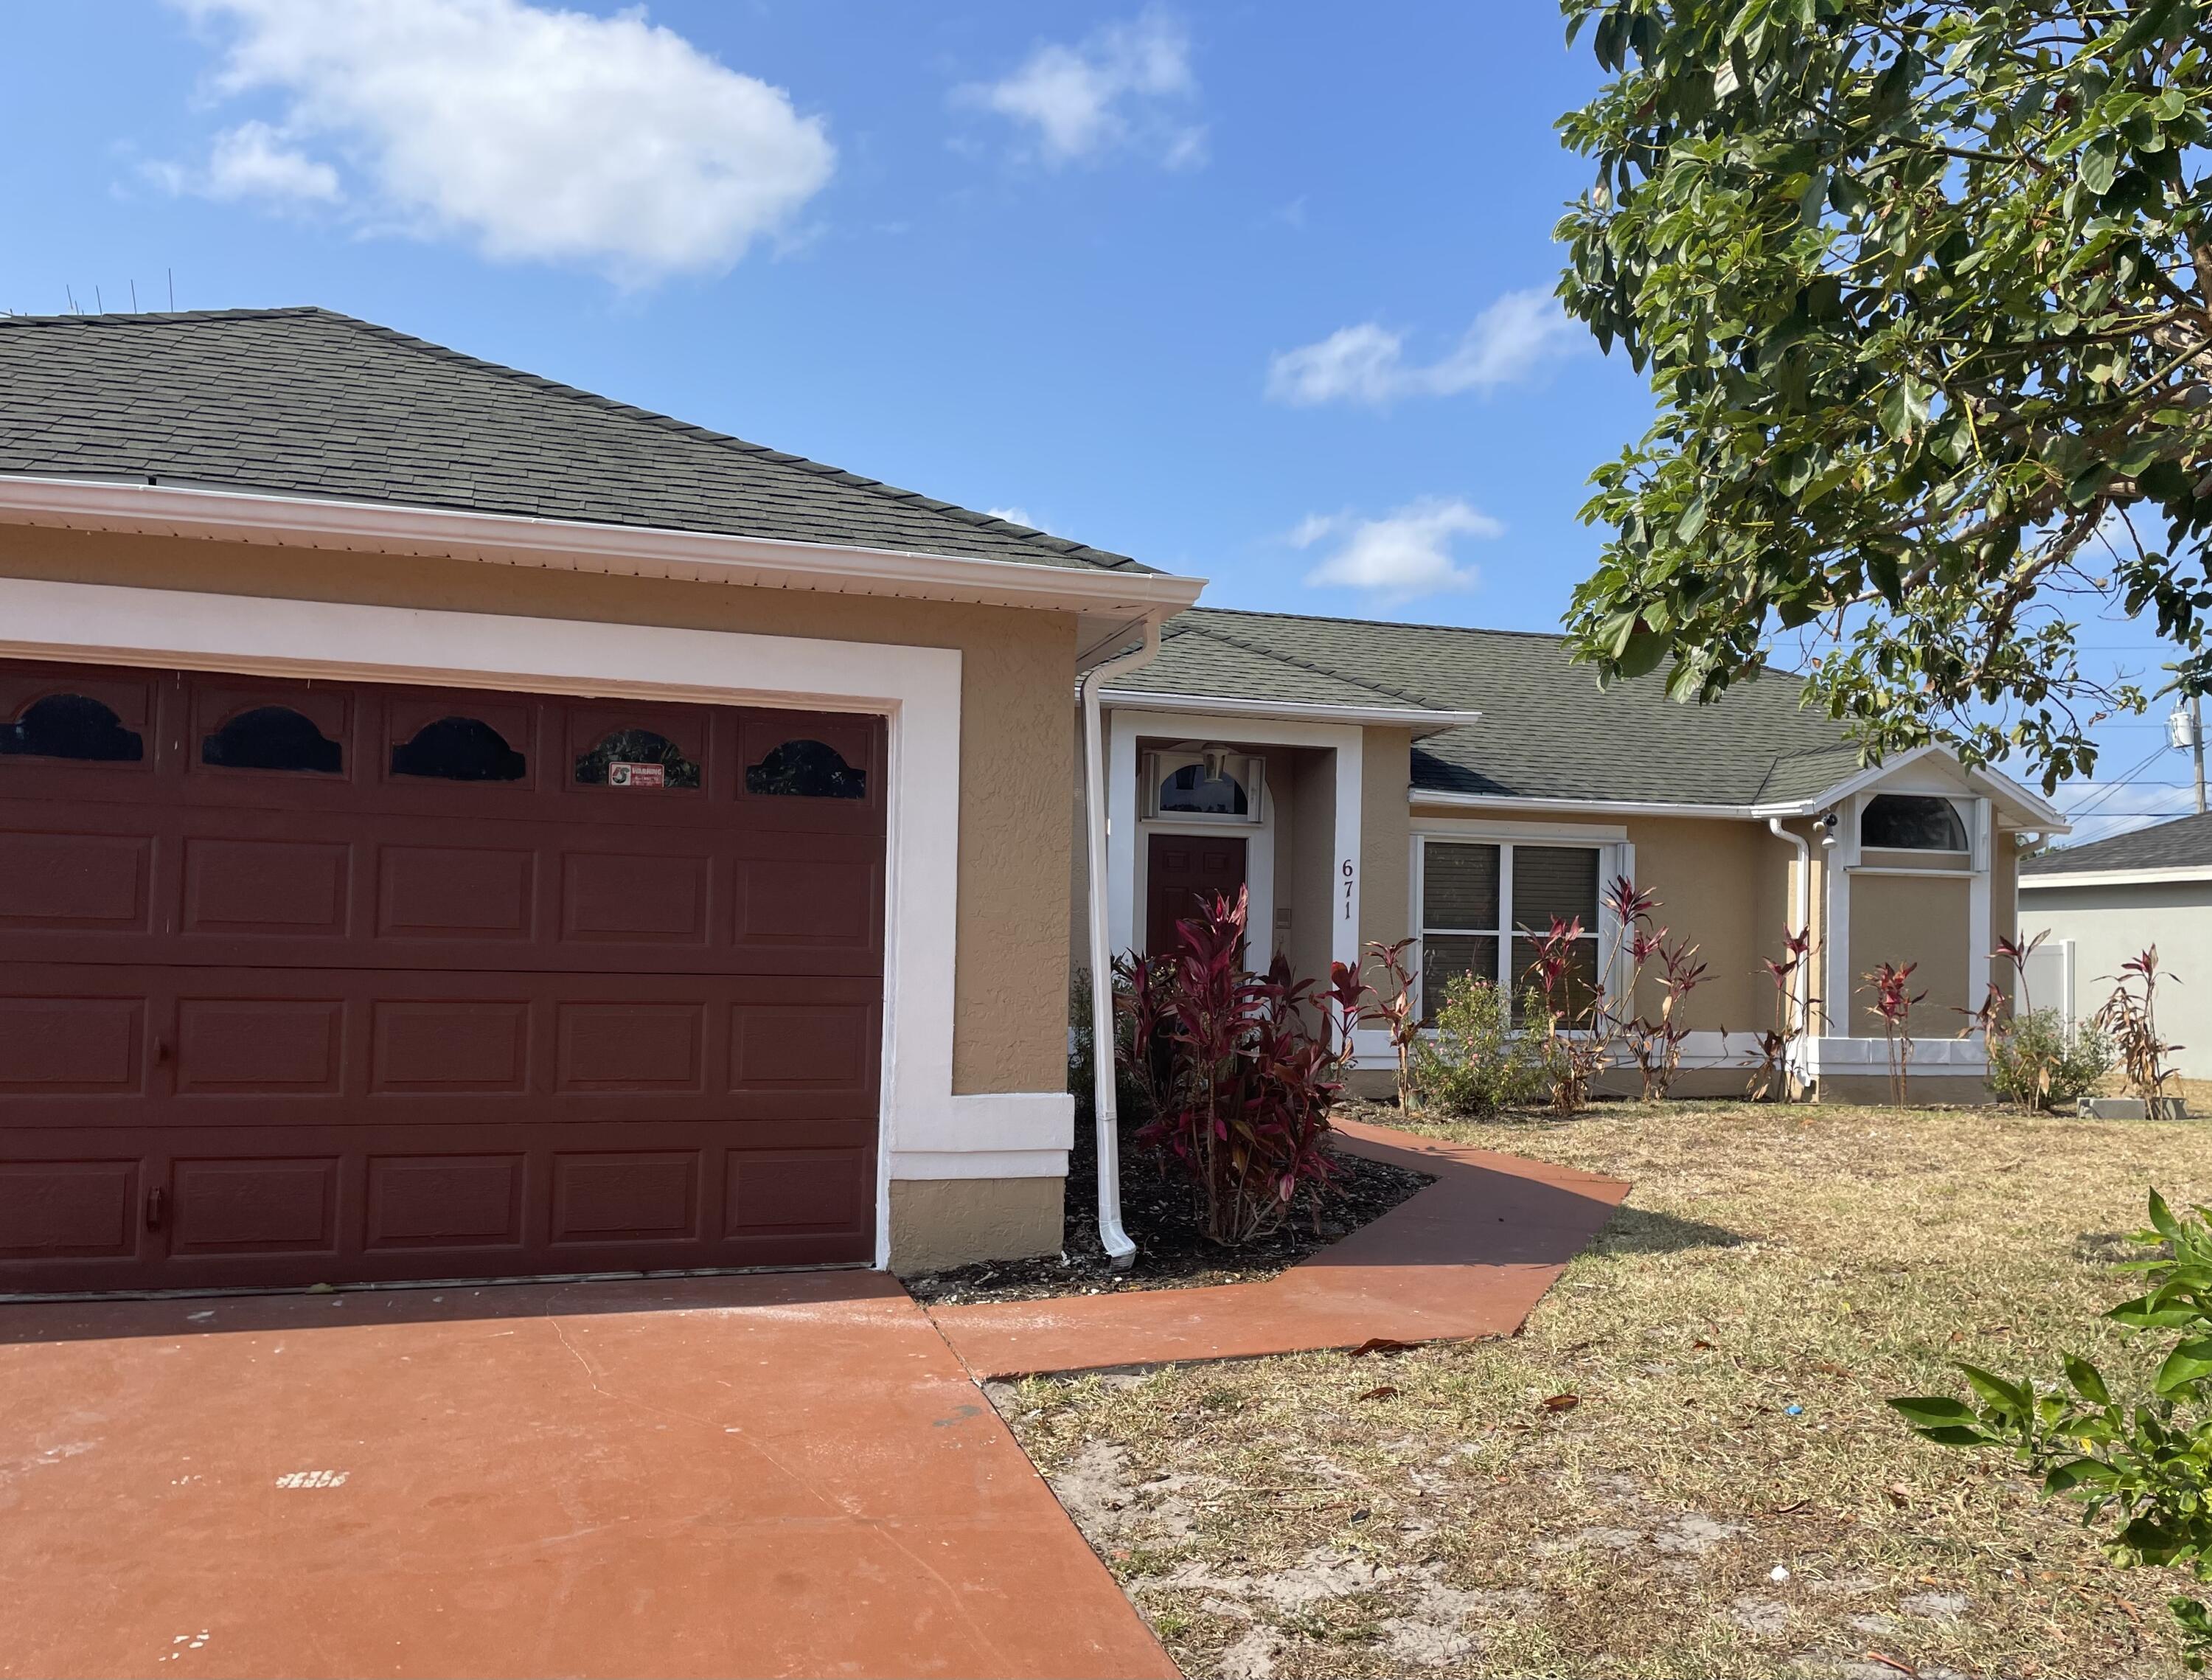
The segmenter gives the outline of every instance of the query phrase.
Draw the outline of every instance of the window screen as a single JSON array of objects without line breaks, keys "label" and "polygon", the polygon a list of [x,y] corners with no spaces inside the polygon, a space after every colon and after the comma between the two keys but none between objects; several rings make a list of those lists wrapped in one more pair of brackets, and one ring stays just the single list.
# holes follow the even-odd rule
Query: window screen
[{"label": "window screen", "polygon": [[1493,844],[1431,843],[1425,845],[1423,879],[1423,928],[1495,931],[1498,926],[1501,848]]},{"label": "window screen", "polygon": [[1513,855],[1513,923],[1516,930],[1548,933],[1553,919],[1579,921],[1585,933],[1595,932],[1598,906],[1598,854],[1589,848],[1516,846]]}]

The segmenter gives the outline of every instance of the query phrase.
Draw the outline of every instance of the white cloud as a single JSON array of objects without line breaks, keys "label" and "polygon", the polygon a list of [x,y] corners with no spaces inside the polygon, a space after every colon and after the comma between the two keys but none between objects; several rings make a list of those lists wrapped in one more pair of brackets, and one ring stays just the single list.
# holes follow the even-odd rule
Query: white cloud
[{"label": "white cloud", "polygon": [[1458,498],[1425,497],[1373,520],[1346,514],[1309,514],[1288,536],[1291,545],[1303,550],[1329,544],[1329,551],[1304,577],[1308,586],[1349,587],[1369,592],[1388,601],[1475,587],[1480,579],[1475,567],[1458,562],[1453,547],[1459,538],[1494,539],[1504,533],[1502,523]]},{"label": "white cloud", "polygon": [[336,170],[290,145],[269,124],[251,120],[218,135],[213,144],[202,190],[218,198],[263,198],[277,200],[337,201],[342,195]]},{"label": "white cloud", "polygon": [[175,0],[196,19],[230,27],[217,85],[227,95],[273,90],[288,101],[281,125],[246,123],[218,137],[205,171],[162,172],[165,178],[213,194],[335,198],[342,192],[341,164],[361,180],[363,210],[416,233],[462,236],[494,259],[583,263],[636,284],[676,272],[720,271],[757,240],[786,233],[798,210],[829,181],[836,155],[819,117],[800,117],[786,91],[727,68],[635,9],[607,18],[498,0]]},{"label": "white cloud", "polygon": [[1039,528],[1025,508],[1016,506],[994,507],[985,510],[990,517],[1034,529]]},{"label": "white cloud", "polygon": [[1425,367],[1407,364],[1403,335],[1371,321],[1341,329],[1318,342],[1272,357],[1266,393],[1275,400],[1302,407],[1342,400],[1382,407],[1401,398],[1483,393],[1530,377],[1541,364],[1567,352],[1581,342],[1581,333],[1550,293],[1538,288],[1504,294],[1483,310],[1449,353]]},{"label": "white cloud", "polygon": [[1076,46],[1042,43],[1010,75],[997,82],[964,85],[954,91],[956,101],[994,112],[1032,130],[1043,160],[1052,165],[1096,158],[1125,146],[1145,151],[1170,170],[1199,167],[1206,160],[1207,129],[1186,119],[1188,107],[1200,91],[1191,68],[1189,38],[1182,26],[1161,10],[1148,9],[1132,21],[1103,27]]}]

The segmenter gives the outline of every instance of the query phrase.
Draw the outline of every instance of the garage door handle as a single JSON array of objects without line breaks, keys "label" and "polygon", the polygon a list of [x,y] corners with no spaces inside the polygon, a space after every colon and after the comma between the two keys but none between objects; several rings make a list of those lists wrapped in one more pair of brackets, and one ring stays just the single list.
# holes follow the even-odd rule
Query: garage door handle
[{"label": "garage door handle", "polygon": [[150,1232],[161,1229],[166,1211],[167,1193],[163,1188],[155,1188],[149,1191],[146,1207],[146,1227]]}]

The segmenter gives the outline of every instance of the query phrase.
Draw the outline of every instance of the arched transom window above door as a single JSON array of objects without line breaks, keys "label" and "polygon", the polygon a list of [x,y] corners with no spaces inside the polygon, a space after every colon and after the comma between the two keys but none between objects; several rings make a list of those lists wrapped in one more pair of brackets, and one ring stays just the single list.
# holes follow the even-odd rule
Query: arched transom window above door
[{"label": "arched transom window above door", "polygon": [[1260,756],[1210,747],[1147,752],[1139,765],[1143,791],[1143,816],[1148,819],[1256,825],[1263,820],[1265,761]]}]

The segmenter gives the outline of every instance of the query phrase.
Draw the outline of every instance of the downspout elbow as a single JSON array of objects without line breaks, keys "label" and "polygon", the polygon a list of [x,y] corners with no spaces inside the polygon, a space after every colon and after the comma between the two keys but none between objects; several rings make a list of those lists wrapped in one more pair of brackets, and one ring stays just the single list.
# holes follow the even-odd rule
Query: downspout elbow
[{"label": "downspout elbow", "polygon": [[1122,1223],[1120,1194],[1112,957],[1108,922],[1108,837],[1100,691],[1107,679],[1139,668],[1157,657],[1162,646],[1159,621],[1154,617],[1146,621],[1144,645],[1138,650],[1098,665],[1085,675],[1079,689],[1084,738],[1089,958],[1091,962],[1098,1225],[1101,1242],[1115,1269],[1127,1269],[1138,1251]]}]

